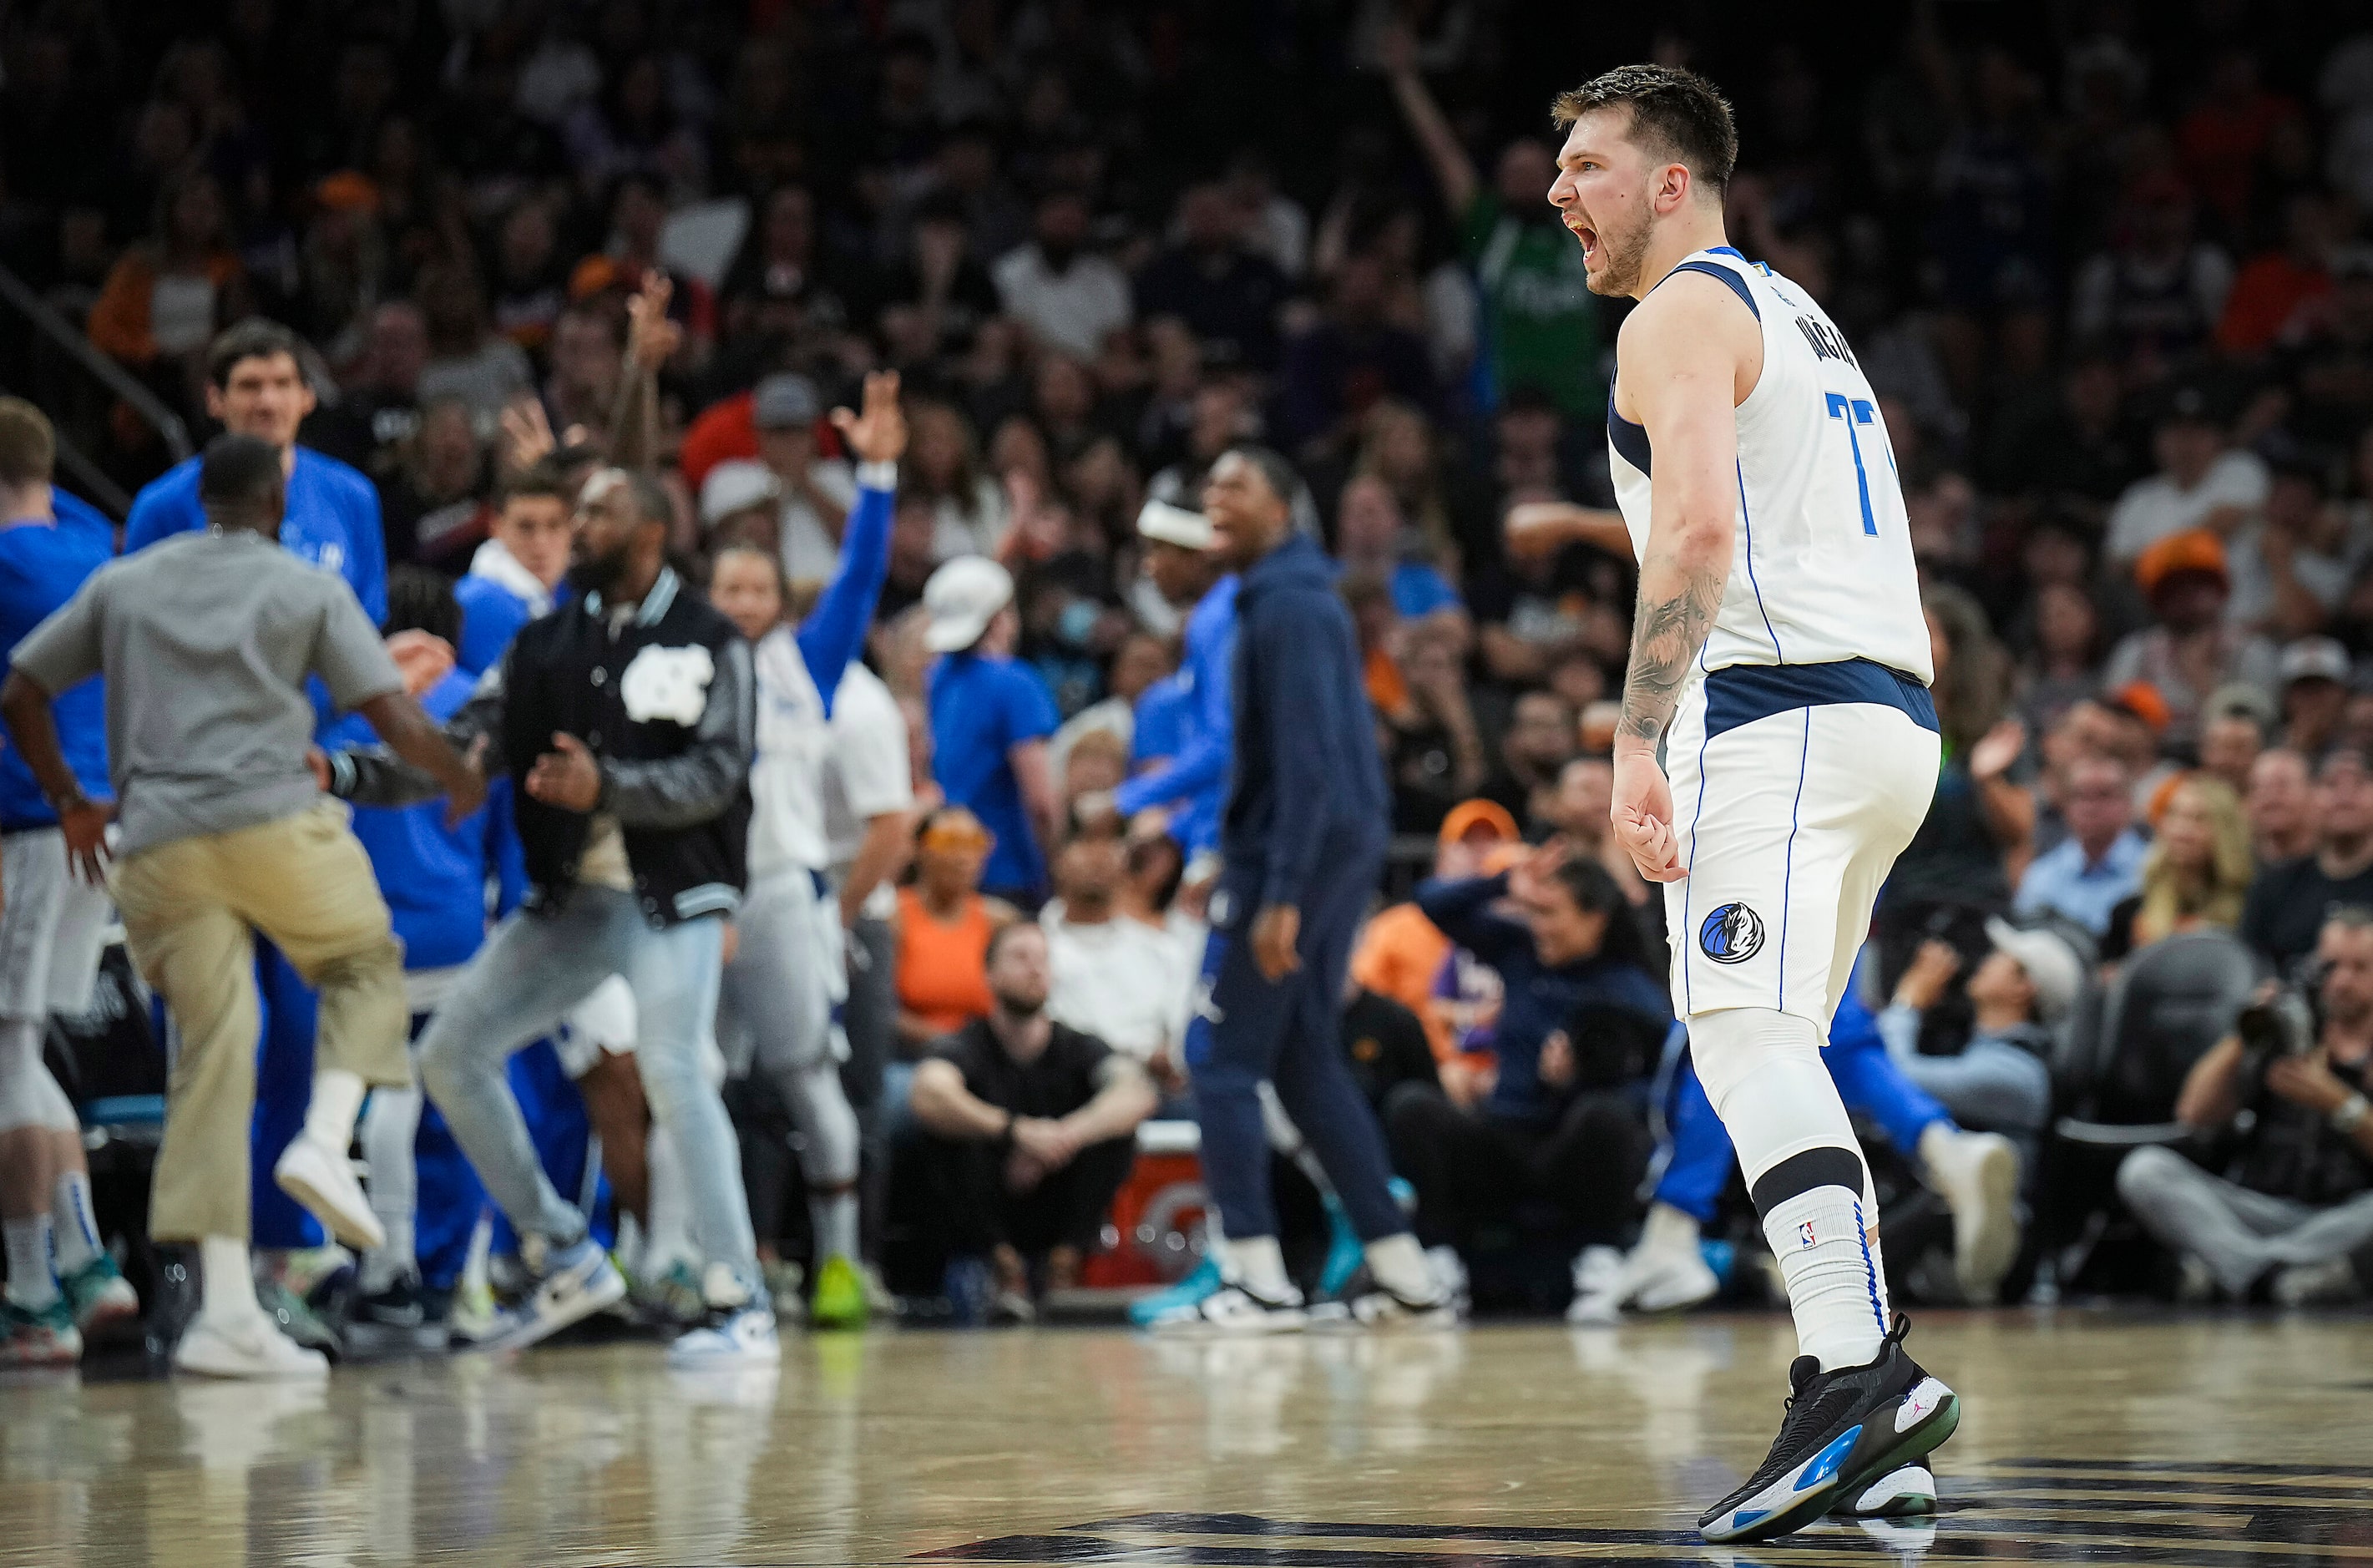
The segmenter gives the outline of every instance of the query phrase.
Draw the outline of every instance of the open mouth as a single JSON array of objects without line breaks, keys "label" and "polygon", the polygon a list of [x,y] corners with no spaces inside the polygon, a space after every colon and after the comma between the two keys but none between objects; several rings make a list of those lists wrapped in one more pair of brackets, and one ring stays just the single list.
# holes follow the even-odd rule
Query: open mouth
[{"label": "open mouth", "polygon": [[1569,217],[1564,223],[1580,241],[1584,251],[1585,264],[1595,259],[1598,247],[1598,237],[1595,228]]}]

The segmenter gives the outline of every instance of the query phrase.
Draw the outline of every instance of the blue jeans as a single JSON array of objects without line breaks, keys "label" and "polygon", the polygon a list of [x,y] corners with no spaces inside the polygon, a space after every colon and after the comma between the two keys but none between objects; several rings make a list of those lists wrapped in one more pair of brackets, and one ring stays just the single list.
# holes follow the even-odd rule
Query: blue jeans
[{"label": "blue jeans", "polygon": [[611,889],[579,886],[556,913],[511,915],[497,927],[433,1018],[418,1047],[422,1083],[498,1206],[516,1229],[570,1244],[587,1232],[586,1219],[548,1181],[504,1071],[511,1054],[556,1027],[566,1012],[614,972],[625,977],[638,1004],[636,1063],[654,1120],[668,1131],[684,1164],[696,1240],[708,1261],[727,1263],[754,1285],[759,1278],[753,1233],[739,1168],[739,1145],[716,1086],[703,1070],[701,1047],[714,1025],[720,988],[723,922],[705,917],[661,930],[649,926],[632,895]]}]

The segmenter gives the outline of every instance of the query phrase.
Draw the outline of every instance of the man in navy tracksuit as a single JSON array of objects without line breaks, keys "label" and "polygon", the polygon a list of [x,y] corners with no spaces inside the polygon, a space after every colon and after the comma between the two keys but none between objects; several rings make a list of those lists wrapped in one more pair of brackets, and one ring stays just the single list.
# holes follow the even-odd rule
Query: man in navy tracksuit
[{"label": "man in navy tracksuit", "polygon": [[1345,974],[1357,929],[1376,887],[1389,825],[1389,804],[1350,618],[1336,591],[1334,563],[1292,526],[1291,498],[1301,487],[1291,467],[1272,451],[1245,447],[1222,455],[1203,497],[1219,556],[1241,576],[1233,673],[1234,771],[1220,837],[1223,867],[1212,901],[1199,1016],[1186,1047],[1202,1135],[1202,1172],[1223,1224],[1222,1290],[1157,1325],[1262,1333],[1300,1328],[1306,1319],[1300,1292],[1284,1272],[1257,1086],[1266,1078],[1330,1176],[1363,1244],[1374,1290],[1350,1304],[1356,1318],[1455,1319],[1455,1302],[1433,1275],[1388,1189],[1389,1167],[1380,1129],[1350,1074],[1338,1035]]}]

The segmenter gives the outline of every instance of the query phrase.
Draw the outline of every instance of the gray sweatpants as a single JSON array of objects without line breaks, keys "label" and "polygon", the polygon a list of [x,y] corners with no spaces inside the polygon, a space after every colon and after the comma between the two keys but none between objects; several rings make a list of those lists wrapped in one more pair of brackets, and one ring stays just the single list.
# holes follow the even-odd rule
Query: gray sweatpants
[{"label": "gray sweatpants", "polygon": [[805,1145],[801,1167],[811,1188],[837,1188],[854,1182],[859,1175],[859,1128],[842,1084],[831,1010],[846,997],[838,906],[816,888],[814,876],[801,868],[772,872],[753,883],[737,918],[739,939],[737,956],[725,967],[719,1033],[731,1075],[760,1071],[774,1082]]},{"label": "gray sweatpants", "polygon": [[2271,1269],[2330,1261],[2373,1246],[2373,1191],[2322,1209],[2252,1190],[2213,1176],[2166,1147],[2144,1147],[2128,1153],[2116,1174],[2119,1194],[2146,1229],[2165,1246],[2204,1260],[2227,1293],[2239,1295]]}]

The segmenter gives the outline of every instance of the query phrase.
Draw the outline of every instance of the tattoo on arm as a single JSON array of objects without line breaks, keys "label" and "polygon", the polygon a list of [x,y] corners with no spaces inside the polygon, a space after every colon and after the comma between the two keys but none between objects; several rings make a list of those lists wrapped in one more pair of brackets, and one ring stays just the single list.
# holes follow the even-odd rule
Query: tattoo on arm
[{"label": "tattoo on arm", "polygon": [[1619,732],[1654,745],[1668,727],[1691,665],[1706,641],[1722,600],[1724,582],[1706,569],[1673,564],[1657,576],[1679,575],[1679,591],[1651,603],[1644,572],[1627,673]]}]

